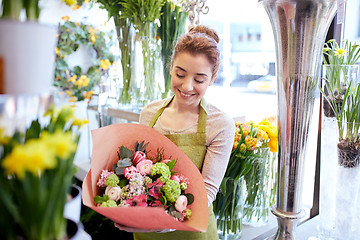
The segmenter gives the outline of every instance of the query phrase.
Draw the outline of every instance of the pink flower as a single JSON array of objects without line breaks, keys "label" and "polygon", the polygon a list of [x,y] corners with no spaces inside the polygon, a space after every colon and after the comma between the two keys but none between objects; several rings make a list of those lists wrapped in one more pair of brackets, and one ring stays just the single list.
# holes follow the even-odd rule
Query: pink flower
[{"label": "pink flower", "polygon": [[101,189],[102,188],[106,187],[105,181],[107,178],[108,177],[113,174],[116,174],[112,171],[102,170],[101,175],[100,173],[100,177],[97,183],[97,187],[98,185]]},{"label": "pink flower", "polygon": [[149,205],[145,202],[147,201],[147,196],[144,194],[136,196],[135,196],[132,198],[128,200],[126,200],[126,203],[130,205],[131,206],[135,206],[146,207]]},{"label": "pink flower", "polygon": [[132,161],[134,165],[136,165],[143,160],[145,160],[146,155],[145,154],[145,153],[141,151],[137,151],[133,154],[132,159]]},{"label": "pink flower", "polygon": [[158,200],[156,200],[151,202],[150,201],[149,206],[154,207],[161,207],[162,205],[160,201]]},{"label": "pink flower", "polygon": [[173,175],[169,178],[172,180],[177,181],[180,185],[180,180],[178,176],[177,175]]},{"label": "pink flower", "polygon": [[176,210],[180,212],[180,213],[184,211],[186,208],[188,203],[187,198],[185,195],[180,195],[178,199],[176,200],[175,205]]},{"label": "pink flower", "polygon": [[124,173],[125,179],[126,177],[129,181],[134,175],[134,174],[138,172],[135,166],[132,166],[125,168]]},{"label": "pink flower", "polygon": [[105,195],[108,195],[109,196],[109,200],[119,201],[118,200],[120,199],[121,189],[119,186],[113,187],[108,186],[105,191]]},{"label": "pink flower", "polygon": [[153,198],[158,199],[162,195],[160,191],[160,188],[163,187],[164,183],[161,182],[160,179],[157,179],[154,183],[150,183],[148,184],[149,192],[150,196],[155,197]]},{"label": "pink flower", "polygon": [[[174,180],[177,178],[178,178],[180,182],[179,183],[185,182],[189,187],[190,182],[189,179],[182,174],[177,173],[173,175],[172,175],[170,179],[177,181],[178,180]],[[175,178],[175,179],[171,179],[174,178]]]},{"label": "pink flower", "polygon": [[150,175],[151,171],[151,168],[153,164],[151,160],[142,160],[142,161],[138,163],[136,167],[138,172],[142,175]]}]

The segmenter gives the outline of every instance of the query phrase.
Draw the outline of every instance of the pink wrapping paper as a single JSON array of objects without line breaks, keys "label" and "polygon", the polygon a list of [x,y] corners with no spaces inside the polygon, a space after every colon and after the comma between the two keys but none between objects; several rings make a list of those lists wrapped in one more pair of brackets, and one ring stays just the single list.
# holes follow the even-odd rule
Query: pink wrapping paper
[{"label": "pink wrapping paper", "polygon": [[[115,124],[98,129],[92,130],[92,135],[93,149],[92,154],[91,169],[85,177],[82,187],[82,192],[83,204],[112,220],[126,226],[145,229],[173,229],[191,231],[198,231],[202,232],[206,231],[208,223],[208,214],[207,197],[204,183],[201,175],[198,169],[186,155],[174,143],[154,129],[147,126],[138,124],[125,123],[123,124]],[[101,190],[96,184],[98,180],[102,169],[112,170],[112,165],[118,161],[117,153],[119,146],[125,146],[132,150],[136,141],[141,142],[141,141],[150,142],[145,151],[154,156],[159,148],[164,147],[164,156],[176,160],[176,165],[173,170],[186,176],[190,181],[190,185],[185,192],[194,194],[195,201],[189,206],[193,213],[190,219],[183,222],[177,221],[172,217],[165,213],[164,209],[159,207],[120,207],[114,208],[100,207],[96,207],[93,199],[96,195],[100,194]]]}]

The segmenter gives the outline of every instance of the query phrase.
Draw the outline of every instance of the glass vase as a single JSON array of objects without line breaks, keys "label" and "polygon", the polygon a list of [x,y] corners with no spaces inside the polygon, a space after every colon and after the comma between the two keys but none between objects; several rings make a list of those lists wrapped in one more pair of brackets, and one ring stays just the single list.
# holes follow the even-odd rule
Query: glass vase
[{"label": "glass vase", "polygon": [[157,36],[157,30],[158,28],[156,23],[149,22],[145,22],[137,27],[138,42],[141,47],[142,59],[142,66],[137,65],[137,74],[140,70],[143,74],[143,76],[137,76],[139,80],[138,85],[140,91],[138,95],[137,103],[137,107],[140,108],[152,101],[161,98],[161,90],[163,87],[163,76],[159,74],[161,67],[160,55],[159,48],[159,44]]},{"label": "glass vase", "polygon": [[216,219],[219,239],[232,240],[239,239],[241,235],[242,231],[242,213],[243,209],[244,189],[244,178],[242,177],[237,180],[230,178],[224,178],[224,179],[221,185],[221,189],[218,193],[216,199],[213,204],[214,208],[214,212]]},{"label": "glass vase", "polygon": [[271,150],[267,147],[254,150],[257,157],[254,162],[251,169],[244,177],[245,182],[246,190],[244,201],[243,218],[243,223],[247,225],[255,226],[261,226],[267,224],[270,210],[271,189],[272,185],[272,165],[273,167],[272,159],[273,161]]}]

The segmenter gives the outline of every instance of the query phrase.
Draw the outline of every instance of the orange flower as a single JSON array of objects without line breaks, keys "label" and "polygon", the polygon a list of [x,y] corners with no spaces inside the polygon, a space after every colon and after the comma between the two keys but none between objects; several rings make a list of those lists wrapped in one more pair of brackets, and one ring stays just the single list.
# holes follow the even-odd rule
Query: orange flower
[{"label": "orange flower", "polygon": [[63,16],[61,19],[65,21],[69,21],[70,17],[69,19],[69,16]]},{"label": "orange flower", "polygon": [[245,142],[247,149],[251,151],[254,150],[255,146],[256,147],[258,139],[256,138],[254,138],[250,136],[248,136],[245,140]]}]

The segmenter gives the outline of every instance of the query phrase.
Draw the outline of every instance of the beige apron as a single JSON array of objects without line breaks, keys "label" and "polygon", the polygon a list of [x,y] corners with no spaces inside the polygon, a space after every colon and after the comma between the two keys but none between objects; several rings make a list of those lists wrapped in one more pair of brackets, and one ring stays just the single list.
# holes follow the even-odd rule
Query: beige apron
[{"label": "beige apron", "polygon": [[[206,150],[205,143],[205,134],[207,114],[205,110],[206,104],[202,98],[198,122],[197,133],[193,134],[174,134],[164,135],[167,137],[179,147],[194,163],[198,168],[201,171]],[[213,207],[214,206],[210,205],[209,210],[209,222],[207,231],[202,233],[203,232],[181,231],[179,230],[171,232],[165,233],[134,233],[134,239],[137,240],[206,240],[217,240],[218,238],[217,232],[216,223],[213,211]],[[160,108],[150,123],[149,127],[153,127],[155,123],[160,116],[164,110],[172,100],[174,98],[171,98]]]}]

